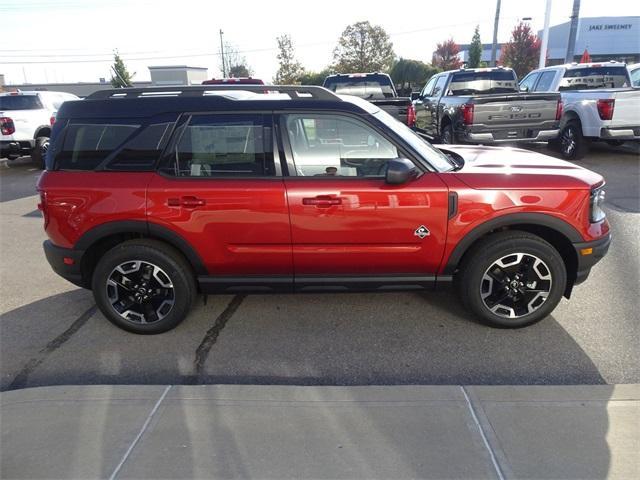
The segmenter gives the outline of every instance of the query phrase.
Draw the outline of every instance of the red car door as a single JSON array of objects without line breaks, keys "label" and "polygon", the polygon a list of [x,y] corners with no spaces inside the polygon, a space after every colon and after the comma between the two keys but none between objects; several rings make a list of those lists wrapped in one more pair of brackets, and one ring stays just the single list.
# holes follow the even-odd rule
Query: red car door
[{"label": "red car door", "polygon": [[164,227],[176,233],[192,246],[202,260],[210,277],[202,280],[222,285],[238,283],[247,284],[246,278],[264,276],[280,277],[281,284],[291,286],[292,267],[291,238],[288,208],[280,165],[274,164],[271,116],[258,114],[216,114],[193,115],[178,130],[169,148],[170,153],[148,186],[147,212],[150,228]]},{"label": "red car door", "polygon": [[402,156],[401,149],[381,133],[360,119],[344,114],[283,114],[280,124],[285,140],[286,155],[295,165],[294,175],[285,179],[290,211],[296,284],[306,284],[309,276],[325,277],[338,276],[414,276],[435,274],[442,258],[446,236],[448,197],[447,187],[437,174],[427,172],[402,185],[388,185],[384,178],[386,161]]}]

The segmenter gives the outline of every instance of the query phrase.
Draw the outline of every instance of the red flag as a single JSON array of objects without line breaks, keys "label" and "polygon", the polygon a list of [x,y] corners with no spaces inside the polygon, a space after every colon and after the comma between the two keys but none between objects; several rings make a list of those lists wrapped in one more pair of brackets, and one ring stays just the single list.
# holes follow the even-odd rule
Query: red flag
[{"label": "red flag", "polygon": [[591,62],[591,58],[589,54],[587,49],[585,48],[584,52],[580,60],[580,63],[589,63]]}]

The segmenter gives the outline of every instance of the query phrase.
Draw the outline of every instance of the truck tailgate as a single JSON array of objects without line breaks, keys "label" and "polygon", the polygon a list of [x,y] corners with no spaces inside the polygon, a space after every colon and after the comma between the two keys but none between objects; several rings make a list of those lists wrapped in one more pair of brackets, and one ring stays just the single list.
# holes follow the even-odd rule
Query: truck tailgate
[{"label": "truck tailgate", "polygon": [[555,122],[556,118],[557,103],[561,96],[556,93],[524,93],[520,94],[498,95],[486,95],[473,97],[471,101],[474,105],[473,126],[483,126],[490,129],[502,127],[516,130],[523,128],[535,128]]},{"label": "truck tailgate", "polygon": [[640,127],[640,89],[634,89],[632,90],[622,90],[614,92],[612,96],[615,100],[615,103],[612,121],[608,126],[613,128],[629,126]]},{"label": "truck tailgate", "polygon": [[385,111],[401,122],[406,124],[407,120],[407,110],[411,102],[409,98],[401,97],[397,98],[381,100],[370,100],[370,102],[377,106],[381,109]]}]

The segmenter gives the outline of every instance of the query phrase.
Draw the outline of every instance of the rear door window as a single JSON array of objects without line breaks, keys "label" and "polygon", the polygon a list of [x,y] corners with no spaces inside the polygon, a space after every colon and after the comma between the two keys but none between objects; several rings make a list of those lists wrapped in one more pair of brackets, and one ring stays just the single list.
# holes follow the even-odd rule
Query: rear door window
[{"label": "rear door window", "polygon": [[161,122],[159,123],[153,123],[142,127],[138,133],[127,141],[119,150],[106,167],[107,170],[120,170],[135,171],[151,169],[155,164],[171,133],[174,122]]},{"label": "rear door window", "polygon": [[555,71],[547,71],[542,73],[539,80],[535,86],[534,89],[535,92],[546,92],[550,91],[555,77]]},{"label": "rear door window", "polygon": [[56,157],[56,168],[67,170],[93,170],[99,165],[116,149],[132,136],[141,125],[138,123],[70,123],[67,127],[62,148]]}]

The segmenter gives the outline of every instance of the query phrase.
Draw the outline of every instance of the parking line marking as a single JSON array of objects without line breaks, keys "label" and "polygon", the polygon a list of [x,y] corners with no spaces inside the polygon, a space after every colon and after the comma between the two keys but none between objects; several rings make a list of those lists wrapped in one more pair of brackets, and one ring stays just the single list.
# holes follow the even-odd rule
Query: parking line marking
[{"label": "parking line marking", "polygon": [[145,421],[140,430],[132,442],[120,461],[109,478],[109,480],[115,480],[115,479],[126,461],[141,438],[146,431],[153,417],[157,411],[159,407],[172,387],[172,385],[168,385],[165,389],[160,397],[148,415]]},{"label": "parking line marking", "polygon": [[465,386],[459,386],[462,392],[466,401],[469,411],[478,429],[484,444],[489,454],[495,470],[497,477],[501,480],[505,480],[504,476],[498,463],[495,455],[490,445],[483,429],[477,417],[476,413],[464,387]]}]

